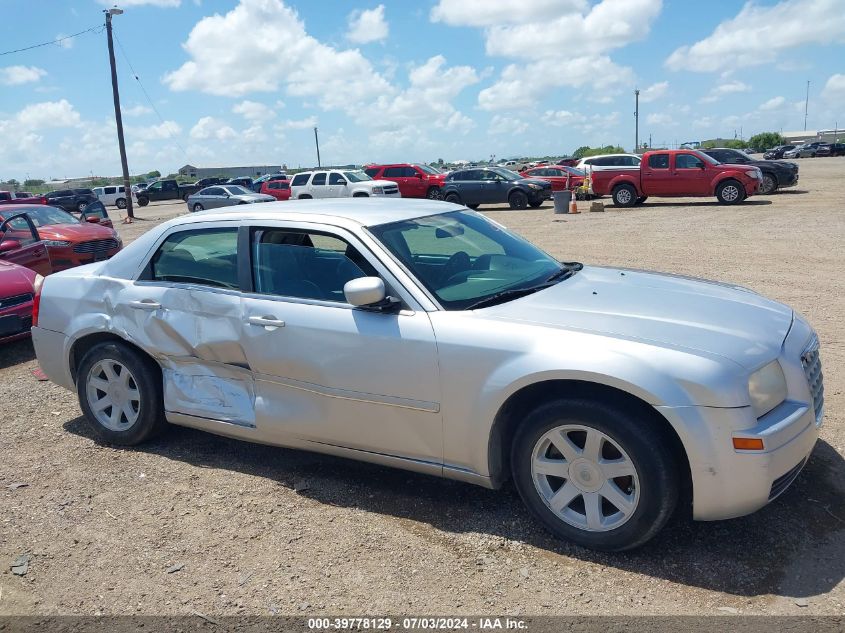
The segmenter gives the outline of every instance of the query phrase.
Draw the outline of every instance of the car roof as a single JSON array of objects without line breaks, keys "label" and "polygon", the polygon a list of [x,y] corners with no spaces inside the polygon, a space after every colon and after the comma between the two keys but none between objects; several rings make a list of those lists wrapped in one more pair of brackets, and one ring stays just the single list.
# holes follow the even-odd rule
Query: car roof
[{"label": "car roof", "polygon": [[[461,205],[424,199],[393,199],[369,198],[365,200],[358,198],[336,198],[332,199],[300,200],[284,202],[266,203],[259,205],[243,205],[251,208],[242,210],[227,207],[203,211],[183,216],[168,223],[170,226],[200,222],[212,222],[231,220],[270,221],[270,220],[309,221],[333,224],[345,224],[352,223],[362,226],[373,226],[466,209]],[[339,223],[331,220],[342,220]]]}]

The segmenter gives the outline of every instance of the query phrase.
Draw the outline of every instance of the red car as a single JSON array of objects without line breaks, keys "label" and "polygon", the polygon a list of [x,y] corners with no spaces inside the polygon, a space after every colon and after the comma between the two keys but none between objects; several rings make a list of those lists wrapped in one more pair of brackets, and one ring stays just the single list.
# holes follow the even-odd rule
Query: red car
[{"label": "red car", "polygon": [[572,190],[583,185],[585,175],[583,171],[567,166],[553,165],[549,166],[537,167],[522,171],[520,175],[526,178],[535,178],[548,181],[552,184],[552,191]]},{"label": "red car", "polygon": [[290,181],[286,179],[279,179],[277,180],[270,180],[262,183],[259,193],[273,196],[277,200],[282,201],[286,201],[290,199],[291,192],[290,189]]},{"label": "red car", "polygon": [[446,175],[426,165],[403,163],[401,164],[367,165],[364,170],[366,174],[375,180],[382,179],[397,182],[402,198],[425,198],[437,200],[443,199],[441,190],[444,184]]},{"label": "red car", "polygon": [[13,204],[47,204],[47,199],[43,196],[32,196],[28,194],[23,196],[22,197],[21,192],[0,191],[0,204],[4,205]]},{"label": "red car", "polygon": [[[87,211],[82,214],[83,222],[61,209],[45,205],[5,205],[0,208],[0,222],[22,213],[26,214],[36,229],[48,251],[53,271],[58,271],[93,262],[110,258],[122,248],[122,241],[116,232],[110,227],[111,221],[107,218],[103,218],[96,204],[90,205],[95,208],[89,216]],[[22,216],[9,221],[9,227],[13,230],[22,232],[30,230],[26,221]]]}]

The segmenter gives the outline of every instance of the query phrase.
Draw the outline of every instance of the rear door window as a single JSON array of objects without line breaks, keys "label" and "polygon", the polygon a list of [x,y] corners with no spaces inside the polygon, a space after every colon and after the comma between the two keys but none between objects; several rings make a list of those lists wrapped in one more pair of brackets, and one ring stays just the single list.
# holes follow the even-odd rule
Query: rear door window
[{"label": "rear door window", "polygon": [[324,186],[326,183],[326,172],[320,172],[315,174],[311,184],[315,186]]},{"label": "rear door window", "polygon": [[654,154],[649,157],[648,163],[650,168],[655,169],[669,169],[669,154]]},{"label": "rear door window", "polygon": [[405,177],[404,168],[400,167],[389,167],[384,170],[383,176],[386,178]]},{"label": "rear door window", "polygon": [[181,231],[170,235],[160,247],[150,262],[148,279],[155,281],[198,284],[207,286],[238,289],[237,260],[237,238],[238,232],[236,228],[214,229]]},{"label": "rear door window", "polygon": [[380,168],[368,168],[364,170],[365,173],[372,178],[375,178],[376,174],[378,174],[380,170]]}]

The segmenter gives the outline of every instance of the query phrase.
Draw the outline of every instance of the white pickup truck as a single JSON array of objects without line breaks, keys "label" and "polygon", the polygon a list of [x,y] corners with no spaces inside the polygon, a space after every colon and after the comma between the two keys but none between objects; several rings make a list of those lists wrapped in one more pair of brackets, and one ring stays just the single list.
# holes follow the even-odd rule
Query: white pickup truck
[{"label": "white pickup truck", "polygon": [[362,171],[352,170],[317,170],[296,174],[291,182],[291,199],[313,199],[353,197],[402,197],[396,182],[385,180],[374,180]]}]

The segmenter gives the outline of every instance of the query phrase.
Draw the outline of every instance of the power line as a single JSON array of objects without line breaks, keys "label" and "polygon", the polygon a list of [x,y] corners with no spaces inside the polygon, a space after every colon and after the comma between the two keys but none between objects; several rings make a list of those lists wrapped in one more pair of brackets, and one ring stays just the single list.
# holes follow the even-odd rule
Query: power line
[{"label": "power line", "polygon": [[0,53],[1,56],[22,52],[53,44],[58,44],[63,41],[91,32],[101,32],[105,28],[101,25],[98,25],[71,35],[65,36],[49,41],[14,50],[7,51]]},{"label": "power line", "polygon": [[[114,37],[117,42],[124,59],[127,63],[134,78],[138,83],[147,101],[163,125],[167,123],[160,113],[152,100],[131,63],[119,38],[115,33]],[[182,152],[185,157],[187,157],[187,152],[178,141],[174,137],[173,141]]]}]

